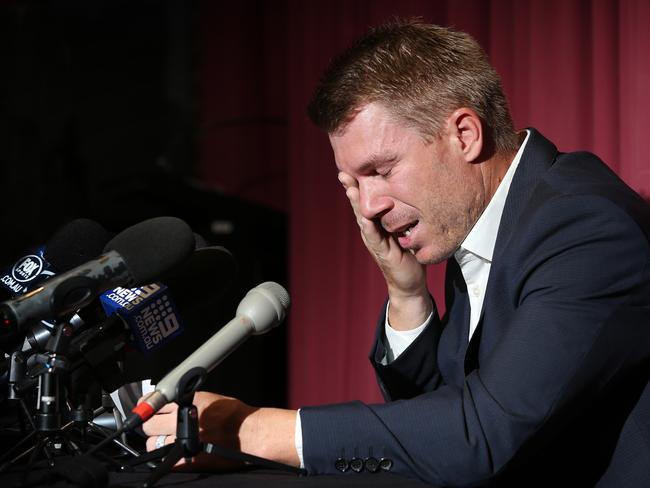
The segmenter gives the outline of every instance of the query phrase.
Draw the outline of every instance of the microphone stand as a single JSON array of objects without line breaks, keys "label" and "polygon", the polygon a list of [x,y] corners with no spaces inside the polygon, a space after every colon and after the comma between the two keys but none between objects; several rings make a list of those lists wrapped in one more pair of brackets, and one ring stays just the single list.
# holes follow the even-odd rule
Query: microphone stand
[{"label": "microphone stand", "polygon": [[162,463],[154,470],[143,484],[141,488],[150,488],[174,467],[181,458],[185,458],[186,463],[191,464],[192,458],[202,452],[208,454],[273,469],[288,471],[300,475],[306,473],[302,469],[238,451],[222,447],[212,443],[203,443],[198,439],[199,423],[197,407],[192,404],[194,393],[204,383],[207,373],[206,369],[202,367],[196,367],[187,371],[181,378],[176,388],[176,402],[179,406],[177,417],[177,429],[175,442],[145,454],[130,462],[129,465],[133,466],[157,459],[162,459]]},{"label": "microphone stand", "polygon": [[[109,437],[109,433],[91,420],[105,410],[113,411],[114,406],[105,402],[101,408],[94,411],[82,401],[75,407],[68,405],[70,420],[63,426],[61,407],[65,403],[62,397],[64,378],[68,376],[73,368],[69,359],[70,340],[73,330],[67,321],[62,321],[55,325],[54,331],[47,344],[45,353],[35,354],[36,362],[42,366],[30,379],[26,379],[26,373],[22,357],[12,355],[10,391],[10,400],[19,401],[31,426],[32,431],[0,457],[0,474],[29,455],[29,459],[24,469],[25,474],[37,463],[39,452],[44,455],[50,468],[54,467],[57,456],[67,453],[78,456],[87,448],[87,431],[90,430],[104,438]],[[38,382],[37,405],[33,419],[21,395]],[[125,453],[138,457],[139,453],[123,442],[116,439],[112,441]],[[80,393],[74,396],[84,399],[87,393],[82,385]],[[33,440],[32,445],[19,454],[15,454]],[[75,378],[75,383],[83,383],[83,379]],[[123,467],[122,463],[117,463],[119,467]],[[79,435],[73,435],[77,430]]]},{"label": "microphone stand", "polygon": [[21,351],[14,351],[9,358],[8,383],[7,400],[16,406],[16,413],[20,426],[21,433],[25,434],[27,430],[23,416],[24,414],[33,431],[36,428],[23,397],[24,395],[14,387],[26,379],[27,374],[26,370],[27,368],[25,356]]},{"label": "microphone stand", "polygon": [[[0,472],[4,471],[12,465],[31,452],[28,463],[24,470],[25,477],[35,464],[40,451],[46,456],[48,467],[55,467],[55,458],[65,447],[75,453],[80,454],[80,448],[64,431],[67,427],[62,427],[61,404],[61,375],[68,370],[69,362],[64,354],[69,340],[69,331],[67,322],[61,322],[55,326],[54,333],[48,342],[46,354],[36,354],[36,361],[42,366],[38,374],[37,410],[34,419],[30,419],[33,431],[6,453],[2,460],[8,459],[13,453],[35,436],[35,445],[0,466]],[[11,386],[17,393],[19,385],[15,384]]]}]

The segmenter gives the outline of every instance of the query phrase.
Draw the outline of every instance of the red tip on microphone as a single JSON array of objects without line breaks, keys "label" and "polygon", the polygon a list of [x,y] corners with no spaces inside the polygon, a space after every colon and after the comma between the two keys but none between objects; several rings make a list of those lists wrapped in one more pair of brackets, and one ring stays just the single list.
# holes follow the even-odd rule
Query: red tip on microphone
[{"label": "red tip on microphone", "polygon": [[155,412],[152,406],[147,403],[146,401],[142,401],[142,402],[135,406],[131,411],[140,418],[143,423],[150,418]]}]

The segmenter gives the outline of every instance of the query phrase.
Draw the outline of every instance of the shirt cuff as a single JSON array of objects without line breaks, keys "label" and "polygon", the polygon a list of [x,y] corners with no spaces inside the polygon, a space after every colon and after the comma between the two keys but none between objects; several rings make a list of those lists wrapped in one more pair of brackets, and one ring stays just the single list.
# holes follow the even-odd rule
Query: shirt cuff
[{"label": "shirt cuff", "polygon": [[302,431],[301,424],[300,409],[297,410],[295,429],[295,436],[294,438],[295,446],[300,462],[300,468],[303,469],[305,468],[303,453]]},{"label": "shirt cuff", "polygon": [[395,330],[390,325],[388,319],[390,302],[388,302],[386,307],[385,322],[385,335],[387,340],[385,345],[386,351],[385,364],[389,364],[398,358],[422,332],[425,329],[433,314],[433,310],[421,325],[413,329],[402,331]]}]

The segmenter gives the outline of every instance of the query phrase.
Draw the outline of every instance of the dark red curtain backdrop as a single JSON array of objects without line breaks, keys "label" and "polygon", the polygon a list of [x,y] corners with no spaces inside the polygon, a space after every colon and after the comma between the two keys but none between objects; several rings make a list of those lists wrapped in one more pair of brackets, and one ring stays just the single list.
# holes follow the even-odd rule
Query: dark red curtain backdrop
[{"label": "dark red curtain backdrop", "polygon": [[[644,142],[650,122],[650,3],[645,0],[608,1],[560,0],[401,0],[333,0],[311,1],[286,0],[282,1],[243,1],[227,8],[220,2],[203,1],[201,23],[202,159],[203,177],[212,186],[287,211],[290,219],[290,291],[293,303],[288,324],[290,337],[289,404],[295,406],[359,399],[370,402],[381,400],[367,356],[385,290],[383,280],[362,245],[347,202],[336,178],[336,170],[326,136],[310,125],[304,110],[322,71],[329,60],[370,27],[398,17],[421,16],[424,20],[467,30],[483,45],[501,75],[517,127],[535,126],[564,150],[589,150],[599,155],[626,181],[643,195],[650,195],[650,168]],[[432,267],[429,281],[440,304],[443,266]]]}]

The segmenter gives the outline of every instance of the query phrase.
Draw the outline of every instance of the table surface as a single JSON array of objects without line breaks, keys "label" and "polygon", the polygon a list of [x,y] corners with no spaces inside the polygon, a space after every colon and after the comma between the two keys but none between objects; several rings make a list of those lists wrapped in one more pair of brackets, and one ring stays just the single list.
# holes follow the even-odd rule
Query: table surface
[{"label": "table surface", "polygon": [[[310,476],[299,476],[284,472],[262,469],[255,469],[246,471],[223,473],[183,473],[173,472],[165,475],[153,486],[163,488],[179,487],[186,488],[245,488],[249,487],[280,488],[288,487],[313,488],[345,487],[360,488],[382,487],[401,488],[432,488],[432,486],[419,481],[387,473],[370,473],[338,475]],[[148,472],[141,471],[128,473],[108,472],[108,488],[133,488],[140,487],[149,476]],[[54,484],[61,487],[80,487],[71,481],[57,477],[34,483],[27,483],[30,488],[50,487]],[[20,487],[22,477],[20,473],[14,472],[8,473],[0,473],[0,484],[1,488]]]},{"label": "table surface", "polygon": [[[238,487],[253,487],[276,488],[281,487],[322,488],[340,486],[364,488],[366,487],[421,488],[433,486],[420,481],[381,471],[374,473],[367,472],[357,473],[350,471],[344,474],[321,476],[300,476],[289,472],[259,467],[228,472],[173,472],[165,475],[153,486],[168,487],[198,488],[217,487],[221,488]],[[74,482],[75,478],[67,475],[72,471],[78,474],[92,473],[92,478],[103,479],[108,476],[108,486],[112,488],[133,488],[141,486],[151,473],[150,469],[143,465],[137,467],[135,472],[119,472],[105,460],[96,459],[92,460],[77,456],[56,457],[56,468],[48,468],[44,456],[39,456],[33,465],[27,469],[30,488],[58,486],[65,487],[80,487],[79,481]],[[27,458],[0,472],[0,488],[16,487],[21,486]],[[18,443],[22,438],[3,431],[0,435],[0,454],[4,454]]]},{"label": "table surface", "polygon": [[[354,473],[343,475],[319,476],[299,476],[283,472],[267,470],[252,470],[245,472],[221,473],[169,473],[159,480],[155,486],[164,487],[171,487],[178,486],[195,488],[214,487],[224,488],[237,487],[262,487],[266,488],[297,487],[306,488],[349,487],[367,488],[372,487],[417,488],[432,487],[420,481],[385,473]],[[115,488],[129,488],[140,486],[147,477],[147,473],[111,473],[109,486]]]}]

